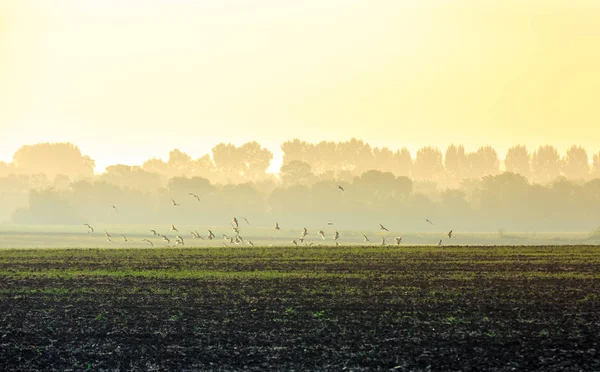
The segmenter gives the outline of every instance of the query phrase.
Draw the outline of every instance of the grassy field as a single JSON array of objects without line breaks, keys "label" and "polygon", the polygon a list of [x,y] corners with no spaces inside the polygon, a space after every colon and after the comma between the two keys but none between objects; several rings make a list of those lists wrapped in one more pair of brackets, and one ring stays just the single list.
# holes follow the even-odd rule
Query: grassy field
[{"label": "grassy field", "polygon": [[487,247],[343,246],[339,247],[269,247],[74,249],[0,249],[0,370],[278,370],[367,370],[528,370],[559,371],[600,370],[600,246],[553,246]]}]

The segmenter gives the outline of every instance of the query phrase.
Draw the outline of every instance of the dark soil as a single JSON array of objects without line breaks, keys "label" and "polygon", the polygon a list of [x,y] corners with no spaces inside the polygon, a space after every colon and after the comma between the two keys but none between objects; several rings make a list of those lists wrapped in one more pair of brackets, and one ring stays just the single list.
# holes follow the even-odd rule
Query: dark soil
[{"label": "dark soil", "polygon": [[[481,275],[474,279],[437,279],[425,274],[432,268],[420,263],[408,277],[381,276],[375,273],[367,278],[171,279],[88,277],[62,279],[6,276],[0,278],[0,371],[47,371],[151,371],[166,370],[189,371],[209,370],[298,371],[316,370],[483,371],[600,371],[600,280],[567,278],[491,278]],[[462,272],[480,272],[475,260],[471,269]],[[589,272],[589,263],[582,263],[581,272]],[[291,266],[289,259],[281,267]],[[356,270],[356,261],[349,266]]]}]

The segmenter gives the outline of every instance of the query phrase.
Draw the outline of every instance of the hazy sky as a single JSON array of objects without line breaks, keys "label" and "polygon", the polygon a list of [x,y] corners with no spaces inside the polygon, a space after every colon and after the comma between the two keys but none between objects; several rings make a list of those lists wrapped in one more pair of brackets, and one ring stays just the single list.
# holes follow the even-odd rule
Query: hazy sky
[{"label": "hazy sky", "polygon": [[413,151],[426,144],[444,148],[451,143],[463,143],[469,150],[490,143],[503,156],[509,146],[520,143],[532,148],[548,142],[563,150],[571,144],[582,144],[591,151],[600,151],[600,1],[501,0],[281,1],[196,1],[150,0],[46,1],[0,0],[0,160],[9,161],[20,145],[39,142],[71,141],[97,161],[98,171],[112,163],[135,164],[153,156],[166,158],[170,150],[177,147],[195,157],[206,153],[218,142],[240,143],[255,139],[277,153],[280,142],[295,137],[311,141],[361,138],[374,145],[406,146]]}]

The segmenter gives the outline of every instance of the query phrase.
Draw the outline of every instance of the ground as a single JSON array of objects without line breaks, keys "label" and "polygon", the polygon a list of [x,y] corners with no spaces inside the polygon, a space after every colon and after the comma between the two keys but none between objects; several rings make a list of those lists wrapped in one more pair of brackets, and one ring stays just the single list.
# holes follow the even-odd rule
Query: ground
[{"label": "ground", "polygon": [[283,370],[370,370],[501,371],[524,370],[557,371],[600,370],[600,247],[589,246],[467,247],[252,247],[129,249],[0,249],[0,371],[135,370]]}]

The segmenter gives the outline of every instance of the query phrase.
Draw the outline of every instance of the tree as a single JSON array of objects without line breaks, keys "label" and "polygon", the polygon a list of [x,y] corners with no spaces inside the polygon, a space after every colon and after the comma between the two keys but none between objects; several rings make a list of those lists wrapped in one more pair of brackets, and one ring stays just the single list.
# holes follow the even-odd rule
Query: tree
[{"label": "tree", "polygon": [[8,175],[8,168],[9,168],[6,162],[2,161],[0,161],[0,177],[3,177]]},{"label": "tree", "polygon": [[343,170],[348,170],[355,174],[360,174],[367,170],[372,169],[373,163],[372,161],[373,157],[371,146],[366,144],[361,140],[357,140],[356,138],[352,138],[351,140],[339,143],[337,149],[339,153],[339,168]]},{"label": "tree", "polygon": [[212,152],[212,158],[218,172],[225,176],[229,184],[230,182],[239,182],[242,171],[245,167],[243,161],[239,157],[239,153],[235,145],[228,143],[229,144],[220,143],[213,147]]},{"label": "tree", "polygon": [[312,172],[311,166],[307,163],[302,161],[297,160],[293,160],[287,164],[283,165],[280,170],[280,175],[282,180],[285,185],[289,185],[298,184],[307,185],[314,176]]},{"label": "tree", "polygon": [[[312,151],[314,154],[314,159],[312,165],[313,171],[317,174],[322,174],[329,171],[334,171],[338,162],[337,143],[332,141],[320,141],[317,145],[313,147]],[[285,163],[285,155],[284,157],[284,165]]]},{"label": "tree", "polygon": [[511,147],[508,151],[505,158],[505,165],[506,171],[514,173],[519,174],[525,177],[530,177],[530,156],[525,146],[517,145],[518,146]]},{"label": "tree", "polygon": [[446,150],[444,162],[445,168],[450,177],[451,180],[455,182],[462,180],[468,173],[468,169],[469,165],[467,156],[465,153],[464,146],[462,145],[456,146],[452,143]]},{"label": "tree", "polygon": [[248,180],[256,181],[264,177],[272,159],[273,155],[271,151],[260,146],[257,141],[246,143],[238,148],[239,158],[243,165],[243,176]]},{"label": "tree", "polygon": [[171,168],[168,164],[161,159],[155,158],[151,158],[143,163],[142,168],[145,171],[152,173],[156,173],[168,177],[172,176]]},{"label": "tree", "polygon": [[192,161],[192,159],[187,153],[183,152],[178,149],[175,149],[169,152],[169,159],[167,163],[172,170],[174,174],[181,175],[185,174],[189,166]]},{"label": "tree", "polygon": [[95,162],[88,156],[83,156],[79,148],[71,143],[41,143],[33,145],[26,145],[17,150],[13,156],[13,163],[16,170],[20,173],[28,174],[45,173],[51,180],[58,174],[63,174],[73,179],[77,178],[92,177],[94,174]]},{"label": "tree", "polygon": [[370,170],[365,172],[360,176],[355,178],[353,183],[354,187],[362,189],[367,192],[365,194],[369,197],[377,196],[378,197],[385,197],[393,194],[396,187],[396,177],[390,172],[382,172],[378,170]]},{"label": "tree", "polygon": [[597,152],[599,153],[593,155],[593,162],[592,177],[595,178],[600,178],[600,152]]},{"label": "tree", "polygon": [[415,162],[412,168],[412,174],[416,180],[438,180],[443,172],[442,154],[439,149],[432,147],[423,147],[417,151]]},{"label": "tree", "polygon": [[390,172],[394,173],[396,166],[395,157],[394,159],[394,154],[391,150],[386,147],[380,148],[376,146],[373,150],[373,162],[376,169],[386,172]]},{"label": "tree", "polygon": [[172,177],[168,182],[167,187],[169,191],[176,195],[184,196],[189,198],[189,193],[193,193],[201,197],[202,196],[215,191],[215,187],[211,183],[210,181],[204,178],[200,177],[194,177],[190,178],[184,177]]},{"label": "tree", "polygon": [[475,152],[468,154],[468,158],[470,171],[470,175],[475,178],[483,177],[484,176],[497,174],[499,169],[499,161],[497,153],[491,146],[485,146],[481,147]]},{"label": "tree", "polygon": [[286,141],[281,145],[281,149],[283,152],[283,164],[287,164],[291,161],[296,160],[305,161],[308,148],[310,147],[308,143],[295,138],[296,139]]},{"label": "tree", "polygon": [[118,186],[122,188],[129,188],[139,190],[148,191],[159,188],[161,185],[161,180],[159,174],[147,171],[138,166],[132,166],[120,164],[109,166],[105,169],[105,173],[98,177],[99,179]]},{"label": "tree", "polygon": [[215,167],[211,158],[209,154],[205,154],[205,155],[194,160],[189,164],[189,170],[190,176],[197,176],[206,178],[210,178],[210,176],[214,170]]},{"label": "tree", "polygon": [[413,165],[413,160],[409,151],[406,147],[394,152],[394,155],[396,166],[393,172],[395,174],[398,176],[410,176]]},{"label": "tree", "polygon": [[560,157],[556,148],[550,145],[544,145],[546,146],[541,146],[533,153],[531,165],[533,175],[536,181],[542,183],[547,183],[555,179],[560,175]]},{"label": "tree", "polygon": [[587,152],[583,147],[579,146],[573,145],[567,151],[565,155],[561,160],[561,168],[562,172],[567,178],[572,179],[585,179],[589,176],[590,170]]},{"label": "tree", "polygon": [[529,195],[529,184],[527,179],[523,176],[515,173],[506,172],[499,175],[483,177],[480,189],[479,202],[480,209],[483,214],[491,217],[504,219],[508,217],[513,223],[512,227],[517,226],[519,222],[517,220],[527,214]]}]

